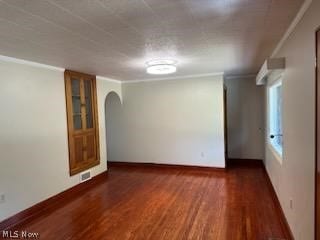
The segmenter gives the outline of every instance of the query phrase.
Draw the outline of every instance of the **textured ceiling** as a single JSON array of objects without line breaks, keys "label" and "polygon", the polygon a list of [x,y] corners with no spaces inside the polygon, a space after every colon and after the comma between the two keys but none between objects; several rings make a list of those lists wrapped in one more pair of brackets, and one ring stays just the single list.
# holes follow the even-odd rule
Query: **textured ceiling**
[{"label": "textured ceiling", "polygon": [[206,74],[223,71],[227,74],[249,74],[256,73],[266,57],[271,53],[298,11],[304,0],[0,0],[0,54],[60,67],[123,80],[138,80],[158,78],[145,73],[145,64],[148,60],[163,58],[170,58],[178,61],[178,71],[172,77],[189,75]]}]

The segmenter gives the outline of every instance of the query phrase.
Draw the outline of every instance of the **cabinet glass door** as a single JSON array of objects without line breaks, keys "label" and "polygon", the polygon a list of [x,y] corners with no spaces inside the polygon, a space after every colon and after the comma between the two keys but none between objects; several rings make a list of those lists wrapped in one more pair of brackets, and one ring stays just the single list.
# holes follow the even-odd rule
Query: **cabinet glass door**
[{"label": "cabinet glass door", "polygon": [[88,80],[84,80],[84,90],[85,100],[86,120],[86,128],[89,129],[93,128],[93,120],[92,103],[92,81]]},{"label": "cabinet glass door", "polygon": [[82,104],[81,103],[81,80],[79,79],[72,78],[71,80],[72,96],[72,100],[73,118],[73,125],[75,130],[83,129],[82,128],[82,124],[81,109]]}]

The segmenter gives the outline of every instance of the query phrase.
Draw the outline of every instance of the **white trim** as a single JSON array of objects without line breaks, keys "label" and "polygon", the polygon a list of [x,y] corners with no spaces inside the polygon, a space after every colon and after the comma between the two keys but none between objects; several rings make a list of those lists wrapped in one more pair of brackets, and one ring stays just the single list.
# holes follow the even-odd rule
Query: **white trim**
[{"label": "white trim", "polygon": [[282,166],[283,160],[283,147],[282,149],[282,153],[280,154],[276,148],[268,141],[267,145],[268,145],[269,150],[271,151],[273,155],[278,161]]},{"label": "white trim", "polygon": [[21,59],[19,59],[11,57],[0,55],[0,60],[2,61],[15,63],[20,64],[31,66],[43,68],[51,70],[60,71],[62,72],[66,70],[63,68],[52,66],[35,62]]},{"label": "white trim", "polygon": [[123,83],[119,80],[109,78],[101,76],[96,76],[96,79],[100,79],[100,80],[116,83],[121,84]]},{"label": "white trim", "polygon": [[256,78],[257,74],[247,74],[243,75],[226,75],[225,78],[227,80],[239,79],[252,78]]},{"label": "white trim", "polygon": [[275,57],[282,47],[285,42],[289,37],[296,27],[310,6],[312,2],[312,0],[305,0],[305,1],[302,5],[296,16],[290,25],[280,41],[273,52],[271,56],[271,57]]},{"label": "white trim", "polygon": [[280,72],[275,72],[270,75],[268,79],[267,86],[270,87],[276,84],[280,81],[283,81],[284,77],[285,71],[278,71]]},{"label": "white trim", "polygon": [[161,78],[148,79],[136,80],[131,80],[121,81],[121,83],[134,83],[145,82],[162,81],[174,80],[181,79],[195,78],[200,77],[220,76],[222,76],[224,75],[224,72],[219,72],[215,73],[202,74],[192,75],[185,75],[173,77]]},{"label": "white trim", "polygon": [[282,75],[278,75],[274,80],[274,81],[271,82],[268,86],[268,88],[278,87],[278,86],[282,85],[283,76]]}]

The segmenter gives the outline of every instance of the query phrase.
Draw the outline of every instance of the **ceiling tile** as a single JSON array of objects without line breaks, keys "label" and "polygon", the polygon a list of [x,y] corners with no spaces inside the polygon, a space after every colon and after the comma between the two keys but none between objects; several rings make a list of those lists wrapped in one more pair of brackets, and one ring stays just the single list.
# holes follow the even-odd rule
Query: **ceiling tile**
[{"label": "ceiling tile", "polygon": [[152,79],[159,77],[145,74],[146,62],[152,59],[163,58],[172,58],[178,61],[178,71],[172,76],[180,76],[213,73],[219,71],[224,71],[228,74],[241,74],[256,73],[266,57],[268,57],[288,27],[304,0],[121,0],[0,0],[0,54],[72,69],[122,80]]}]

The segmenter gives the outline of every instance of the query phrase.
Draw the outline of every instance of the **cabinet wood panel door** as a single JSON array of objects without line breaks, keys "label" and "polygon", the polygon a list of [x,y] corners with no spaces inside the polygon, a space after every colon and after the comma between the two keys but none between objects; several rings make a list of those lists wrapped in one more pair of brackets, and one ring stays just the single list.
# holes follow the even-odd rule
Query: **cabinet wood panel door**
[{"label": "cabinet wood panel door", "polygon": [[65,70],[65,77],[66,100],[67,110],[68,130],[69,150],[69,155],[70,175],[76,174],[97,165],[100,163],[99,154],[99,144],[98,121],[97,106],[96,83],[96,78],[93,76],[68,70]]}]

